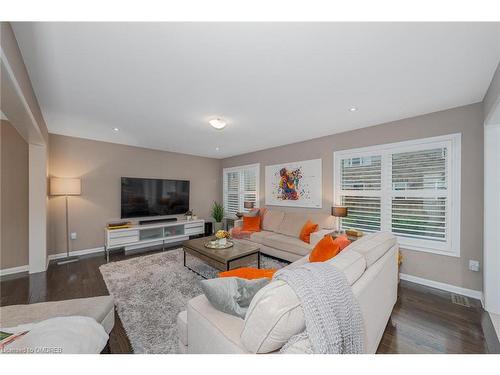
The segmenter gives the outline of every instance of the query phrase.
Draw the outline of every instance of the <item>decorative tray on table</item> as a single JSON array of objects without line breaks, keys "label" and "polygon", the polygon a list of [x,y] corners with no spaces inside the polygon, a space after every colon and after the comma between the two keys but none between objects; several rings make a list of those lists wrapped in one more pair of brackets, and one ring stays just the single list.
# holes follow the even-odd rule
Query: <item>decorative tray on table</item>
[{"label": "decorative tray on table", "polygon": [[213,240],[215,241],[210,241],[205,243],[204,246],[211,249],[226,249],[231,247],[235,245],[234,244],[232,241],[227,240],[225,244],[219,244],[218,241]]}]

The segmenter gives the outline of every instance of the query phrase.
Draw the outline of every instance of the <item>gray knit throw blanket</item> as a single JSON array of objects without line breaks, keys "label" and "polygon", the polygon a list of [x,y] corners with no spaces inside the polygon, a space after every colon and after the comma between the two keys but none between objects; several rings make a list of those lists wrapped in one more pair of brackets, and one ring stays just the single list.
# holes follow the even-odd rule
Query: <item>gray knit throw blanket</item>
[{"label": "gray knit throw blanket", "polygon": [[[320,262],[306,264],[293,269],[281,269],[275,274],[274,279],[286,282],[296,293],[301,303],[305,317],[306,331],[298,336],[308,336],[314,353],[325,354],[352,354],[363,353],[363,319],[359,305],[343,272],[328,263]],[[292,337],[290,343],[298,338]]]}]

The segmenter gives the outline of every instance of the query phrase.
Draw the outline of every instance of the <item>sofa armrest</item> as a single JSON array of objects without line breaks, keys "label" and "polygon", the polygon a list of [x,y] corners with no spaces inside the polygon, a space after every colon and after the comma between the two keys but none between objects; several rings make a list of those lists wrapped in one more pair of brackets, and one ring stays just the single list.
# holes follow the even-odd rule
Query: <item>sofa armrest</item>
[{"label": "sofa armrest", "polygon": [[335,231],[332,229],[321,229],[321,230],[311,233],[310,238],[310,243],[313,247],[326,235],[333,233]]}]

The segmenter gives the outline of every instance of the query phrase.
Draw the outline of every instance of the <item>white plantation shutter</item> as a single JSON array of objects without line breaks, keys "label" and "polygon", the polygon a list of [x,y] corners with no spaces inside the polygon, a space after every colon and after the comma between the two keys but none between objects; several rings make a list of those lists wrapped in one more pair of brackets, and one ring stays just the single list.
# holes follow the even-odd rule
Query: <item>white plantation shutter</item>
[{"label": "white plantation shutter", "polygon": [[381,156],[371,156],[369,157],[359,157],[343,159],[341,163],[342,183],[342,190],[380,190],[381,186]]},{"label": "white plantation shutter", "polygon": [[392,200],[391,220],[392,232],[403,237],[438,241],[442,242],[446,242],[446,198],[430,198],[408,197],[394,197]]},{"label": "white plantation shutter", "polygon": [[224,208],[226,214],[233,214],[238,212],[240,204],[239,203],[240,179],[240,171],[233,171],[225,174],[224,179],[224,200],[223,204]]},{"label": "white plantation shutter", "polygon": [[255,207],[258,207],[259,202],[258,195],[260,164],[255,164],[246,166],[230,168],[225,168],[223,171],[223,190],[223,204],[226,217],[234,217],[237,212],[245,212],[244,206],[244,202],[247,201],[253,202]]},{"label": "white plantation shutter", "polygon": [[437,190],[443,190],[447,188],[446,162],[447,156],[447,147],[425,150],[392,154],[392,182],[393,190],[422,190],[426,189]]},{"label": "white plantation shutter", "polygon": [[379,231],[391,231],[398,236],[400,245],[406,249],[419,250],[448,255],[458,256],[460,249],[460,146],[461,138],[459,134],[337,152],[334,153],[334,169],[335,203],[348,206],[348,217],[342,219],[342,229],[353,228],[368,232]]},{"label": "white plantation shutter", "polygon": [[344,229],[354,228],[369,232],[379,231],[381,228],[381,204],[380,193],[382,180],[381,155],[374,155],[372,156],[348,157],[340,160],[340,181],[342,194],[340,203],[348,207],[348,217],[341,219],[341,227]]},{"label": "white plantation shutter", "polygon": [[381,202],[380,197],[349,196],[342,196],[342,205],[348,207],[348,217],[342,219],[341,221],[343,229],[353,228],[369,232],[380,231],[381,227]]},{"label": "white plantation shutter", "polygon": [[446,242],[447,236],[447,193],[448,179],[447,168],[448,146],[439,148],[427,149],[392,154],[392,188],[394,192],[392,200],[391,219],[392,232],[402,237],[432,241]]}]

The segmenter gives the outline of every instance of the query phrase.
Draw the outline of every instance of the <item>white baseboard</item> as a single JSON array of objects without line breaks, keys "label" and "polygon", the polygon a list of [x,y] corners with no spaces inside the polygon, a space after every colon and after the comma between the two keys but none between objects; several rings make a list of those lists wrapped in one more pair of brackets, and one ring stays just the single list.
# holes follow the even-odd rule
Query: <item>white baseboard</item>
[{"label": "white baseboard", "polygon": [[454,293],[480,300],[482,303],[483,297],[483,293],[480,291],[464,288],[449,284],[426,279],[411,275],[400,273],[400,279],[404,280],[419,284]]},{"label": "white baseboard", "polygon": [[3,269],[0,270],[0,276],[2,276],[14,274],[18,273],[27,272],[29,271],[29,265],[25,265],[21,266]]},{"label": "white baseboard", "polygon": [[[70,251],[69,254],[71,256],[81,256],[94,253],[101,252],[104,254],[104,247],[99,247],[97,248],[86,249],[80,250]],[[64,253],[51,254],[48,256],[48,260],[50,261],[58,259],[64,258],[68,255],[65,251]]]}]

